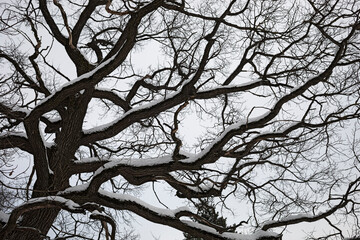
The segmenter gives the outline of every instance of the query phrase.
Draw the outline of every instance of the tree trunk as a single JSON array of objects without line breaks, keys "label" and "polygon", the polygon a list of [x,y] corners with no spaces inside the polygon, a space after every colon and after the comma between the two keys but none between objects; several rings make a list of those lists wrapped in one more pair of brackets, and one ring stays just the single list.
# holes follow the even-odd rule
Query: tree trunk
[{"label": "tree trunk", "polygon": [[[5,239],[12,240],[30,240],[49,239],[45,237],[56,219],[61,209],[57,207],[45,207],[47,208],[32,210],[24,213],[18,220],[18,227],[12,233],[5,237]],[[55,174],[47,181],[49,181],[47,185],[52,187],[45,190],[40,187],[38,180],[35,182],[33,191],[32,198],[44,197],[55,194],[54,190],[56,189],[59,191],[66,189],[69,185],[69,177],[66,173],[66,167],[62,163],[66,161],[61,158],[55,158],[52,151],[55,149],[48,149],[48,156],[51,163],[57,162],[59,164],[51,164],[51,166],[54,170]]]},{"label": "tree trunk", "polygon": [[60,210],[57,208],[45,208],[43,209],[30,211],[25,213],[19,223],[20,228],[15,229],[15,231],[7,236],[5,239],[10,240],[34,240],[45,239],[46,235],[56,218]]}]

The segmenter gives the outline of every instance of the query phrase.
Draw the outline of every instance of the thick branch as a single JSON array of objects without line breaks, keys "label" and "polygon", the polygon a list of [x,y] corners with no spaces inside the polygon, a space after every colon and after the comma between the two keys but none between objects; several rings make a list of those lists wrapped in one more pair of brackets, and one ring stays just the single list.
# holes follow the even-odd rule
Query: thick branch
[{"label": "thick branch", "polygon": [[4,135],[0,136],[0,149],[18,148],[29,153],[33,153],[33,150],[27,138],[23,135],[10,134],[8,135]]},{"label": "thick branch", "polygon": [[62,197],[45,197],[33,199],[22,205],[21,205],[13,210],[6,225],[0,230],[0,238],[5,239],[8,234],[15,230],[17,226],[17,222],[20,216],[27,212],[45,208],[57,208],[66,210],[70,212],[77,213],[85,213],[85,210],[77,204],[70,200],[66,199]]}]

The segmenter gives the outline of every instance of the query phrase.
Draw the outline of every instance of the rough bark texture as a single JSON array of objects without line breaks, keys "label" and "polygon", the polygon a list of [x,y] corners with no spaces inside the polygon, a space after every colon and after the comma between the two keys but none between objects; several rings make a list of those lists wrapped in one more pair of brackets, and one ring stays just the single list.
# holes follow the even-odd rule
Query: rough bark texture
[{"label": "rough bark texture", "polygon": [[[244,0],[208,1],[167,0],[134,1],[130,0],[91,0],[78,2],[67,0],[30,0],[0,4],[0,57],[0,136],[0,189],[15,198],[0,197],[0,239],[17,240],[47,239],[52,226],[52,234],[58,238],[117,239],[121,233],[118,227],[121,218],[113,219],[113,213],[131,212],[152,222],[168,226],[203,239],[233,239],[282,240],[281,229],[305,222],[327,221],[332,231],[322,231],[323,237],[356,238],[358,233],[354,230],[348,237],[343,234],[349,231],[332,219],[346,220],[353,229],[359,229],[360,155],[359,149],[360,89],[360,7],[356,0],[302,1]],[[242,213],[234,221],[232,230],[209,222],[198,214],[196,206],[205,199],[216,200],[216,207]],[[151,186],[157,207],[147,203],[137,191],[144,186]],[[172,189],[167,198],[157,193],[159,184]],[[30,169],[21,173],[19,166],[23,166],[26,158],[31,158]],[[170,209],[176,201],[185,202],[190,208]]]},{"label": "rough bark texture", "polygon": [[[30,211],[22,215],[22,219],[19,223],[20,228],[11,233],[10,235],[5,238],[10,240],[15,239],[34,240],[45,239],[49,230],[57,216],[60,210],[61,209],[53,209],[45,208],[47,209],[36,210]],[[22,229],[21,227],[27,227]],[[34,229],[27,229],[32,228]]]}]

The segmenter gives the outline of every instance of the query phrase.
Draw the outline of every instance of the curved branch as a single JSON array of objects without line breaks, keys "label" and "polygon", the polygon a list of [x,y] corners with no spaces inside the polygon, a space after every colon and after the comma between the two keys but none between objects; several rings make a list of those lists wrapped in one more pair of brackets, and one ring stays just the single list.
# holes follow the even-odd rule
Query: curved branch
[{"label": "curved branch", "polygon": [[92,194],[85,196],[81,193],[81,198],[70,193],[67,197],[76,201],[85,202],[95,202],[104,206],[119,210],[126,210],[131,211],[144,218],[155,223],[169,226],[182,231],[187,232],[192,235],[206,239],[223,240],[248,239],[250,238],[256,240],[281,240],[281,235],[270,232],[261,231],[248,235],[236,233],[231,233],[225,232],[221,233],[217,231],[217,227],[211,225],[211,226],[195,222],[181,219],[182,217],[191,216],[197,216],[187,208],[179,208],[174,210],[158,208],[144,202],[132,196],[124,194],[115,194],[100,189],[97,194]]},{"label": "curved branch", "polygon": [[72,41],[75,46],[76,46],[78,42],[82,31],[88,20],[89,19],[96,8],[98,6],[106,4],[106,0],[90,0],[83,11],[82,12],[79,17],[78,20],[73,28],[72,33]]},{"label": "curved branch", "polygon": [[85,214],[85,210],[79,205],[68,199],[61,197],[53,196],[51,197],[45,197],[32,199],[22,205],[21,205],[14,209],[11,213],[8,221],[4,227],[0,231],[0,238],[5,239],[7,235],[11,232],[16,229],[18,220],[20,216],[27,212],[39,209],[48,208],[54,208],[63,209],[73,213],[80,213]]},{"label": "curved branch", "polygon": [[28,139],[25,134],[9,134],[7,135],[0,135],[0,149],[18,148],[29,153],[33,153],[33,150],[30,143],[29,143]]},{"label": "curved branch", "polygon": [[106,99],[111,101],[115,104],[119,106],[125,111],[127,111],[131,109],[130,105],[123,99],[118,95],[112,91],[111,90],[99,89],[95,89],[95,90],[93,93],[93,97],[102,99]]},{"label": "curved branch", "polygon": [[[47,1],[45,0],[39,0],[39,3],[40,9],[45,19],[45,20],[50,28],[52,33],[57,41],[62,44],[65,48],[70,58],[75,65],[77,69],[78,75],[84,74],[85,73],[94,68],[88,61],[84,56],[76,47],[72,41],[71,36],[70,28],[71,27],[67,26],[67,30],[69,31],[69,38],[67,38],[62,34],[50,13],[47,5]],[[62,12],[62,16],[64,14],[63,10]],[[57,2],[56,0],[54,1]]]}]

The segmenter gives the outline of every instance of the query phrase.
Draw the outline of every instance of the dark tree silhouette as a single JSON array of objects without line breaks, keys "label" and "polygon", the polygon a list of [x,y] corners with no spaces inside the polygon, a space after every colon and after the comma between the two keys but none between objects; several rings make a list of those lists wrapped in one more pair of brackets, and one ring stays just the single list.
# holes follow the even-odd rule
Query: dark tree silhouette
[{"label": "dark tree silhouette", "polygon": [[[166,225],[202,239],[280,239],[287,226],[308,222],[326,222],[328,230],[313,234],[313,238],[329,239],[354,238],[359,234],[360,186],[359,134],[360,98],[359,70],[360,64],[360,8],[358,0],[226,0],[222,1],[150,0],[52,0],[9,0],[1,3],[0,28],[0,95],[1,199],[5,199],[0,214],[0,239],[98,238],[119,239],[125,214],[132,213],[155,223]],[[190,208],[155,207],[139,197],[140,191],[160,183],[172,189],[171,199],[175,197],[186,206],[197,199],[212,197],[232,211],[248,209],[236,219],[236,232],[229,232],[204,221]],[[167,205],[166,200],[158,196],[160,203]],[[249,219],[247,224],[238,224]]]},{"label": "dark tree silhouette", "polygon": [[[193,220],[210,225],[215,228],[219,228],[219,231],[223,231],[234,232],[237,226],[236,225],[230,226],[228,226],[227,221],[227,219],[222,216],[221,217],[219,213],[216,209],[216,204],[214,204],[214,200],[211,198],[208,198],[204,199],[200,199],[199,203],[194,203],[194,205],[197,211],[196,213],[198,217],[199,215],[198,221],[195,217]],[[187,233],[184,233],[185,240],[203,240],[203,238],[200,238],[194,237]]]}]

